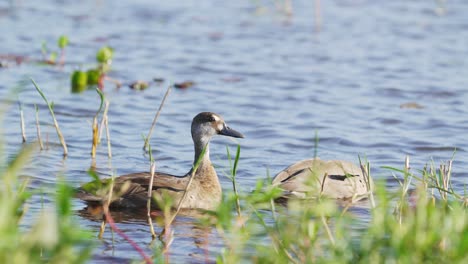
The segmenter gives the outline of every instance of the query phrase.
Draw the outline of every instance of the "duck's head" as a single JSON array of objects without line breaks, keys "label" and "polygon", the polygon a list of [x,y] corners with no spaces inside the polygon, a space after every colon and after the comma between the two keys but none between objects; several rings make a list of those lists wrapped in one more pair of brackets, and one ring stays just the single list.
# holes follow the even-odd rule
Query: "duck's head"
[{"label": "duck's head", "polygon": [[208,143],[211,137],[215,135],[221,135],[238,138],[243,138],[244,136],[239,132],[227,126],[225,122],[221,116],[215,113],[209,112],[203,112],[196,115],[193,120],[191,128],[192,136],[194,142],[199,142]]}]

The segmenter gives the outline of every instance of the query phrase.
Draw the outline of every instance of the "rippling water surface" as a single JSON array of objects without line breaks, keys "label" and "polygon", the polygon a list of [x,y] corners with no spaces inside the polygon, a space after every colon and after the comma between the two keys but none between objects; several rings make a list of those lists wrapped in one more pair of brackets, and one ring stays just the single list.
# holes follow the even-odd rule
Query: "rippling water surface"
[{"label": "rippling water surface", "polygon": [[[10,67],[0,68],[0,96],[16,101],[9,93],[14,87],[23,87],[18,97],[24,108],[28,140],[35,140],[34,104],[39,106],[43,132],[48,138],[49,149],[36,154],[26,174],[32,177],[32,187],[54,186],[58,175],[65,175],[68,182],[76,187],[90,179],[85,172],[90,166],[91,121],[100,101],[94,89],[78,94],[70,94],[69,79],[71,70],[92,65],[97,48],[107,44],[116,49],[110,76],[127,84],[136,80],[166,79],[162,85],[153,85],[145,91],[134,91],[125,86],[117,90],[112,83],[106,83],[105,94],[110,101],[109,120],[113,151],[112,161],[107,159],[105,146],[99,147],[96,165],[99,172],[120,174],[148,170],[148,158],[143,154],[141,134],[146,134],[169,82],[194,81],[197,85],[187,90],[173,90],[164,107],[151,142],[159,170],[179,174],[187,173],[193,158],[190,123],[195,114],[202,111],[212,111],[223,115],[230,126],[244,133],[247,138],[234,141],[218,136],[211,145],[211,158],[217,166],[224,188],[229,189],[229,182],[222,172],[227,165],[226,144],[233,148],[238,142],[242,147],[239,174],[239,186],[247,192],[259,178],[266,177],[267,169],[273,174],[293,162],[313,156],[315,132],[319,137],[318,155],[324,159],[345,159],[357,162],[358,155],[366,156],[372,165],[374,178],[388,180],[391,187],[391,173],[380,166],[402,167],[405,155],[410,155],[413,168],[419,169],[432,159],[437,163],[450,159],[456,149],[453,171],[453,182],[460,191],[468,181],[467,101],[468,95],[468,1],[382,1],[348,0],[322,1],[320,31],[315,30],[313,1],[293,1],[293,16],[287,16],[268,1],[127,1],[61,1],[50,1],[14,1],[0,5],[0,54],[26,55],[31,61],[19,65],[2,59]],[[204,254],[200,246],[200,237],[208,238],[214,234],[194,229],[189,218],[180,217],[176,226],[176,249],[172,252],[174,260],[195,260]],[[41,58],[40,45],[45,40],[52,49],[61,33],[68,35],[71,41],[66,54],[67,63],[64,68],[37,65],[32,60]],[[45,105],[31,84],[21,84],[32,76],[55,105],[56,114],[69,147],[69,156],[65,161]],[[113,251],[108,233],[102,245],[95,252],[95,262],[129,260],[140,256],[118,237]],[[20,147],[21,141],[18,106],[12,105],[6,113],[3,123],[7,154],[11,157]],[[145,220],[124,216],[119,226],[138,242],[144,244],[150,241]],[[79,216],[79,224],[97,231],[100,222]],[[423,108],[399,107],[408,103],[416,103]],[[73,201],[77,212],[85,206],[79,201]],[[30,210],[37,211],[41,207],[32,205]],[[217,252],[217,244],[209,249]]]}]

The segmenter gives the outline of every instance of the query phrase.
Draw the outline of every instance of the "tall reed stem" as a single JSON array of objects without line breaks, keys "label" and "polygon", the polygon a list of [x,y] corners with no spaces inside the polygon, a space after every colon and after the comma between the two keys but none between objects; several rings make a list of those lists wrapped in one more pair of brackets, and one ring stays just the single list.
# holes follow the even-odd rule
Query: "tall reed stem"
[{"label": "tall reed stem", "polygon": [[146,152],[146,150],[148,147],[151,136],[154,128],[156,124],[157,120],[164,105],[165,101],[169,94],[171,90],[172,86],[172,84],[170,84],[162,100],[158,110],[153,120],[152,125],[149,131],[148,135],[145,139],[144,146],[143,148]]},{"label": "tall reed stem", "polygon": [[92,144],[91,157],[94,159],[96,155],[96,151],[98,142],[98,127],[97,118],[95,117],[93,118],[92,129]]},{"label": "tall reed stem", "polygon": [[37,105],[35,105],[35,109],[36,113],[35,115],[36,119],[36,127],[38,140],[40,148],[40,150],[43,150],[44,148],[41,135],[41,132],[39,118],[39,110]]},{"label": "tall reed stem", "polygon": [[109,101],[106,100],[106,104],[104,114],[104,124],[106,128],[106,135],[108,151],[108,157],[111,158],[112,156],[111,141],[110,137],[110,133],[108,121],[108,117],[107,112],[109,105]]},{"label": "tall reed stem", "polygon": [[20,118],[21,128],[22,138],[22,142],[25,143],[26,141],[26,135],[25,130],[24,117],[22,105],[19,101]]},{"label": "tall reed stem", "polygon": [[101,139],[102,137],[103,131],[105,124],[108,112],[109,102],[108,100],[105,100],[104,105],[104,111],[101,120],[99,128],[99,132],[98,143],[99,144],[101,143]]},{"label": "tall reed stem", "polygon": [[30,81],[31,80],[36,89],[39,93],[47,105],[53,119],[54,125],[56,129],[57,134],[62,145],[64,151],[63,155],[66,156],[68,155],[68,151],[65,140],[62,133],[60,129],[53,110],[53,104],[48,102],[48,101],[41,89],[39,87],[33,79],[31,77]]},{"label": "tall reed stem", "polygon": [[[104,95],[98,88],[96,90],[100,97],[100,106],[93,119],[92,130],[92,146],[91,155],[93,159],[94,157],[95,159],[97,146],[100,140],[100,136],[98,124],[98,116],[101,111],[105,100]],[[103,115],[103,119],[105,118]]]},{"label": "tall reed stem", "polygon": [[[233,187],[233,190],[235,194],[236,198],[236,210],[239,217],[241,217],[241,209],[240,205],[239,194],[237,190],[236,178],[238,163],[240,156],[240,145],[237,146],[236,154],[233,166],[232,166],[230,179],[231,179]],[[229,148],[227,148],[227,153],[229,162],[231,163],[231,156],[229,150]]]},{"label": "tall reed stem", "polygon": [[147,194],[147,219],[150,226],[150,230],[153,240],[156,236],[156,232],[155,234],[154,228],[151,217],[151,208],[152,192],[154,180],[156,165],[152,155],[151,145],[149,145],[150,165],[150,172],[151,176]]},{"label": "tall reed stem", "polygon": [[373,191],[373,181],[370,174],[370,162],[366,161],[365,165],[361,160],[360,156],[359,158],[359,162],[361,170],[363,174],[363,177],[365,182],[368,195],[372,208],[375,208],[376,206]]}]

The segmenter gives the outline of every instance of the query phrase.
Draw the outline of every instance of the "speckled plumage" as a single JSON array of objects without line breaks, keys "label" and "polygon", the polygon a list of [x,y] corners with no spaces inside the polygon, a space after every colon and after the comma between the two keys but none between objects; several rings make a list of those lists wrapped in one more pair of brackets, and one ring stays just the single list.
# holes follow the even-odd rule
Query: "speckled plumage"
[{"label": "speckled plumage", "polygon": [[[210,112],[202,112],[195,116],[192,122],[191,130],[194,143],[195,153],[194,162],[195,164],[205,149],[198,168],[195,173],[187,194],[182,203],[181,208],[189,208],[212,209],[216,208],[220,203],[222,195],[222,191],[217,174],[210,160],[209,153],[209,144],[211,137],[218,134],[232,137],[243,138],[242,134],[228,127],[220,115]],[[149,172],[141,172],[121,176],[116,178],[114,184],[114,188],[117,198],[113,199],[110,205],[113,208],[145,208],[147,201],[147,193],[151,175]],[[153,184],[153,196],[156,200],[165,194],[171,197],[173,201],[173,206],[176,207],[182,197],[190,179],[193,170],[182,176],[177,176],[156,171]],[[98,195],[88,190],[84,184],[77,192],[77,197],[91,204],[102,204],[107,198],[106,193]],[[152,205],[157,208],[157,203],[152,202]]]},{"label": "speckled plumage", "polygon": [[358,200],[365,197],[369,193],[368,186],[373,187],[373,182],[367,183],[360,168],[350,162],[338,160],[333,160],[327,161],[316,158],[312,159],[303,160],[291,165],[276,175],[272,183],[285,190],[285,196],[308,197],[316,197],[321,196],[338,199],[349,199]]}]

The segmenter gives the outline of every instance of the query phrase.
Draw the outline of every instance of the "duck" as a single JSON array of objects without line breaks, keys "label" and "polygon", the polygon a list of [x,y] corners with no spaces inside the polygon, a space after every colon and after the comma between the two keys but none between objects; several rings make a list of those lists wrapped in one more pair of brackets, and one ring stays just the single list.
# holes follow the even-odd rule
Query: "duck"
[{"label": "duck", "polygon": [[[194,165],[185,175],[179,176],[161,172],[156,172],[154,176],[152,191],[152,195],[155,200],[163,199],[163,196],[169,196],[172,200],[172,207],[176,208],[186,190],[187,193],[180,206],[181,209],[198,209],[213,210],[220,204],[222,196],[222,189],[216,172],[210,159],[209,150],[209,143],[213,136],[219,135],[236,138],[244,138],[243,134],[229,127],[220,115],[212,112],[201,112],[193,118],[191,126],[191,133],[194,145]],[[96,190],[96,183],[93,182],[82,185],[76,192],[76,197],[91,205],[102,205],[107,202],[110,208],[117,209],[146,208],[148,191],[151,177],[151,172],[139,172],[120,176],[114,179],[113,192],[117,194],[110,202],[106,200],[108,196],[108,189],[103,191],[102,186],[100,190]],[[100,180],[97,185],[101,186],[111,181],[109,179]],[[153,208],[159,209],[157,203],[152,203]],[[192,173],[197,161],[198,166],[194,173]],[[193,178],[188,189],[186,189],[193,174]]]},{"label": "duck", "polygon": [[313,158],[299,161],[289,166],[274,176],[272,184],[282,189],[283,193],[282,198],[289,198],[293,197],[300,198],[310,198],[327,197],[333,199],[339,199],[357,201],[367,197],[373,188],[373,183],[370,177],[364,177],[362,169],[349,161],[339,160],[322,160],[319,158]]}]

